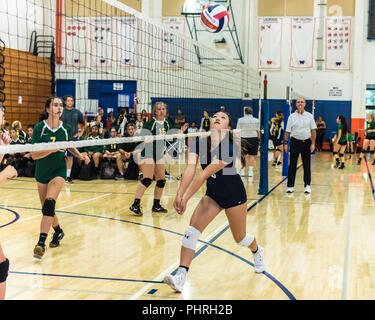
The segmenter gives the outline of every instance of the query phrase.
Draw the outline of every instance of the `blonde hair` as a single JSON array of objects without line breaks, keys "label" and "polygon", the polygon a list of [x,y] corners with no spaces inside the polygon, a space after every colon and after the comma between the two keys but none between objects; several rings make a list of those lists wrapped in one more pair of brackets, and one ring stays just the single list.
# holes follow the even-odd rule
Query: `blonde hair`
[{"label": "blonde hair", "polygon": [[371,113],[368,113],[368,116],[369,114],[373,122],[374,120],[375,122],[375,114]]},{"label": "blonde hair", "polygon": [[164,102],[160,101],[159,101],[155,102],[155,103],[152,110],[152,115],[155,115],[155,111],[157,106],[161,104],[165,106],[165,107],[167,106]]},{"label": "blonde hair", "polygon": [[21,129],[19,128],[23,126],[22,125],[20,121],[17,120],[12,123],[12,128],[15,128],[16,130],[19,129]]}]

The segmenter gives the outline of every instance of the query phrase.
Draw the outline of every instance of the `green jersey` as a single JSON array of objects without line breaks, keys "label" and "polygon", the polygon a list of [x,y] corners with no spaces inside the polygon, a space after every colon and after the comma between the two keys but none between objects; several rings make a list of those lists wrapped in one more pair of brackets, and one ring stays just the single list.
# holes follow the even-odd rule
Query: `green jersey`
[{"label": "green jersey", "polygon": [[375,128],[375,121],[370,121],[372,122],[367,122],[366,125],[365,133],[366,137],[372,138],[375,137],[375,132],[369,132],[366,130],[374,130]]},{"label": "green jersey", "polygon": [[104,151],[106,151],[110,152],[110,153],[119,151],[119,150],[121,146],[121,144],[109,144],[104,146]]},{"label": "green jersey", "polygon": [[[171,123],[166,117],[163,121],[159,121],[154,118],[152,118],[145,123],[142,129],[142,135],[149,135],[150,133],[155,136],[160,135],[166,135],[168,131],[173,127]],[[162,159],[164,155],[165,147],[165,140],[155,140],[152,145],[152,156],[155,161]],[[142,151],[141,156],[145,158],[150,158],[151,156],[150,149],[151,151],[151,145],[149,142]]]},{"label": "green jersey", "polygon": [[[35,176],[36,180],[41,183],[46,184],[50,182],[54,178],[59,176],[65,179],[66,177],[66,169],[65,152],[61,151],[57,151],[52,153],[47,156],[36,161]],[[39,143],[50,143],[68,141],[72,139],[71,129],[69,125],[60,122],[60,125],[56,129],[52,129],[47,125],[46,121],[42,121],[35,125],[31,142],[32,144]]]},{"label": "green jersey", "polygon": [[[103,153],[103,145],[94,145],[92,146],[88,146],[84,148],[85,152],[89,152],[96,153],[98,152]],[[88,140],[97,140],[101,139],[99,135],[95,137],[90,136],[86,139]]]},{"label": "green jersey", "polygon": [[338,124],[337,127],[337,132],[336,134],[338,138],[339,130],[341,130],[341,136],[339,141],[337,142],[339,143],[343,143],[347,141],[347,137],[346,132],[344,135],[343,131],[343,127],[342,124]]}]

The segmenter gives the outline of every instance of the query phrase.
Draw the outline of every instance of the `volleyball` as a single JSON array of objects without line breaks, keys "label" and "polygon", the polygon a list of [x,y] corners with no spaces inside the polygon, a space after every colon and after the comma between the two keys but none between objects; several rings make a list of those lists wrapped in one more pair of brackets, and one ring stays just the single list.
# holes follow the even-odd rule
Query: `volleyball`
[{"label": "volleyball", "polygon": [[205,6],[204,6],[202,11],[201,14],[201,22],[207,31],[214,33],[218,33],[219,32],[228,25],[229,21],[229,14],[227,10],[224,6],[217,4],[209,4]]}]

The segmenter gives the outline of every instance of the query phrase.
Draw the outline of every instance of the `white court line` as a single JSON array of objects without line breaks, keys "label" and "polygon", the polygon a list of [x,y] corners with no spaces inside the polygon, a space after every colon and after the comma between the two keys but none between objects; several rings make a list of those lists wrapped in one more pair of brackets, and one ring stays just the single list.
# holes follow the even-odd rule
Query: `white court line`
[{"label": "white court line", "polygon": [[[98,199],[102,198],[109,195],[112,195],[112,193],[106,193],[106,194],[89,199],[76,203],[74,203],[64,207],[56,209],[56,211],[65,209],[78,205],[92,201]],[[42,215],[38,214],[30,217],[18,220],[17,223],[24,222],[24,221],[28,221],[36,217],[40,217]]]}]

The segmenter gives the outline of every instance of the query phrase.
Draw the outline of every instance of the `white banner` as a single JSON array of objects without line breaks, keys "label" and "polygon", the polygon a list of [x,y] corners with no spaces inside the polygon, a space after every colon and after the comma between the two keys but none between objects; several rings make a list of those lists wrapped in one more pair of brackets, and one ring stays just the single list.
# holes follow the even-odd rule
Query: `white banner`
[{"label": "white banner", "polygon": [[90,53],[91,67],[96,68],[111,68],[113,60],[113,37],[112,18],[91,18],[90,25]]},{"label": "white banner", "polygon": [[281,51],[282,29],[282,18],[278,17],[263,17],[258,19],[258,69],[281,69]]},{"label": "white banner", "polygon": [[[164,32],[163,30],[162,35],[162,68],[183,68],[184,58],[184,41],[180,38],[171,33]],[[175,17],[171,17],[169,18],[163,18],[162,23],[170,29],[176,32],[184,34],[185,32],[185,18]]]},{"label": "white banner", "polygon": [[315,19],[312,17],[291,17],[291,41],[290,64],[290,68],[301,69],[308,69],[313,67],[313,53],[314,47],[315,25]]},{"label": "white banner", "polygon": [[86,67],[87,40],[88,30],[88,24],[85,18],[67,18],[63,19],[64,23],[62,27],[62,45],[63,63],[68,67]]},{"label": "white banner", "polygon": [[351,26],[352,18],[345,18],[332,17],[326,18],[325,35],[326,35],[325,52],[325,69],[330,70],[339,71],[337,70],[346,71],[350,71],[351,57]]},{"label": "white banner", "polygon": [[136,58],[138,54],[138,44],[137,46],[138,38],[138,32],[137,19],[130,17],[123,18],[114,18],[115,20],[117,30],[116,34],[117,52],[117,60],[121,67],[131,67],[136,65]]}]

